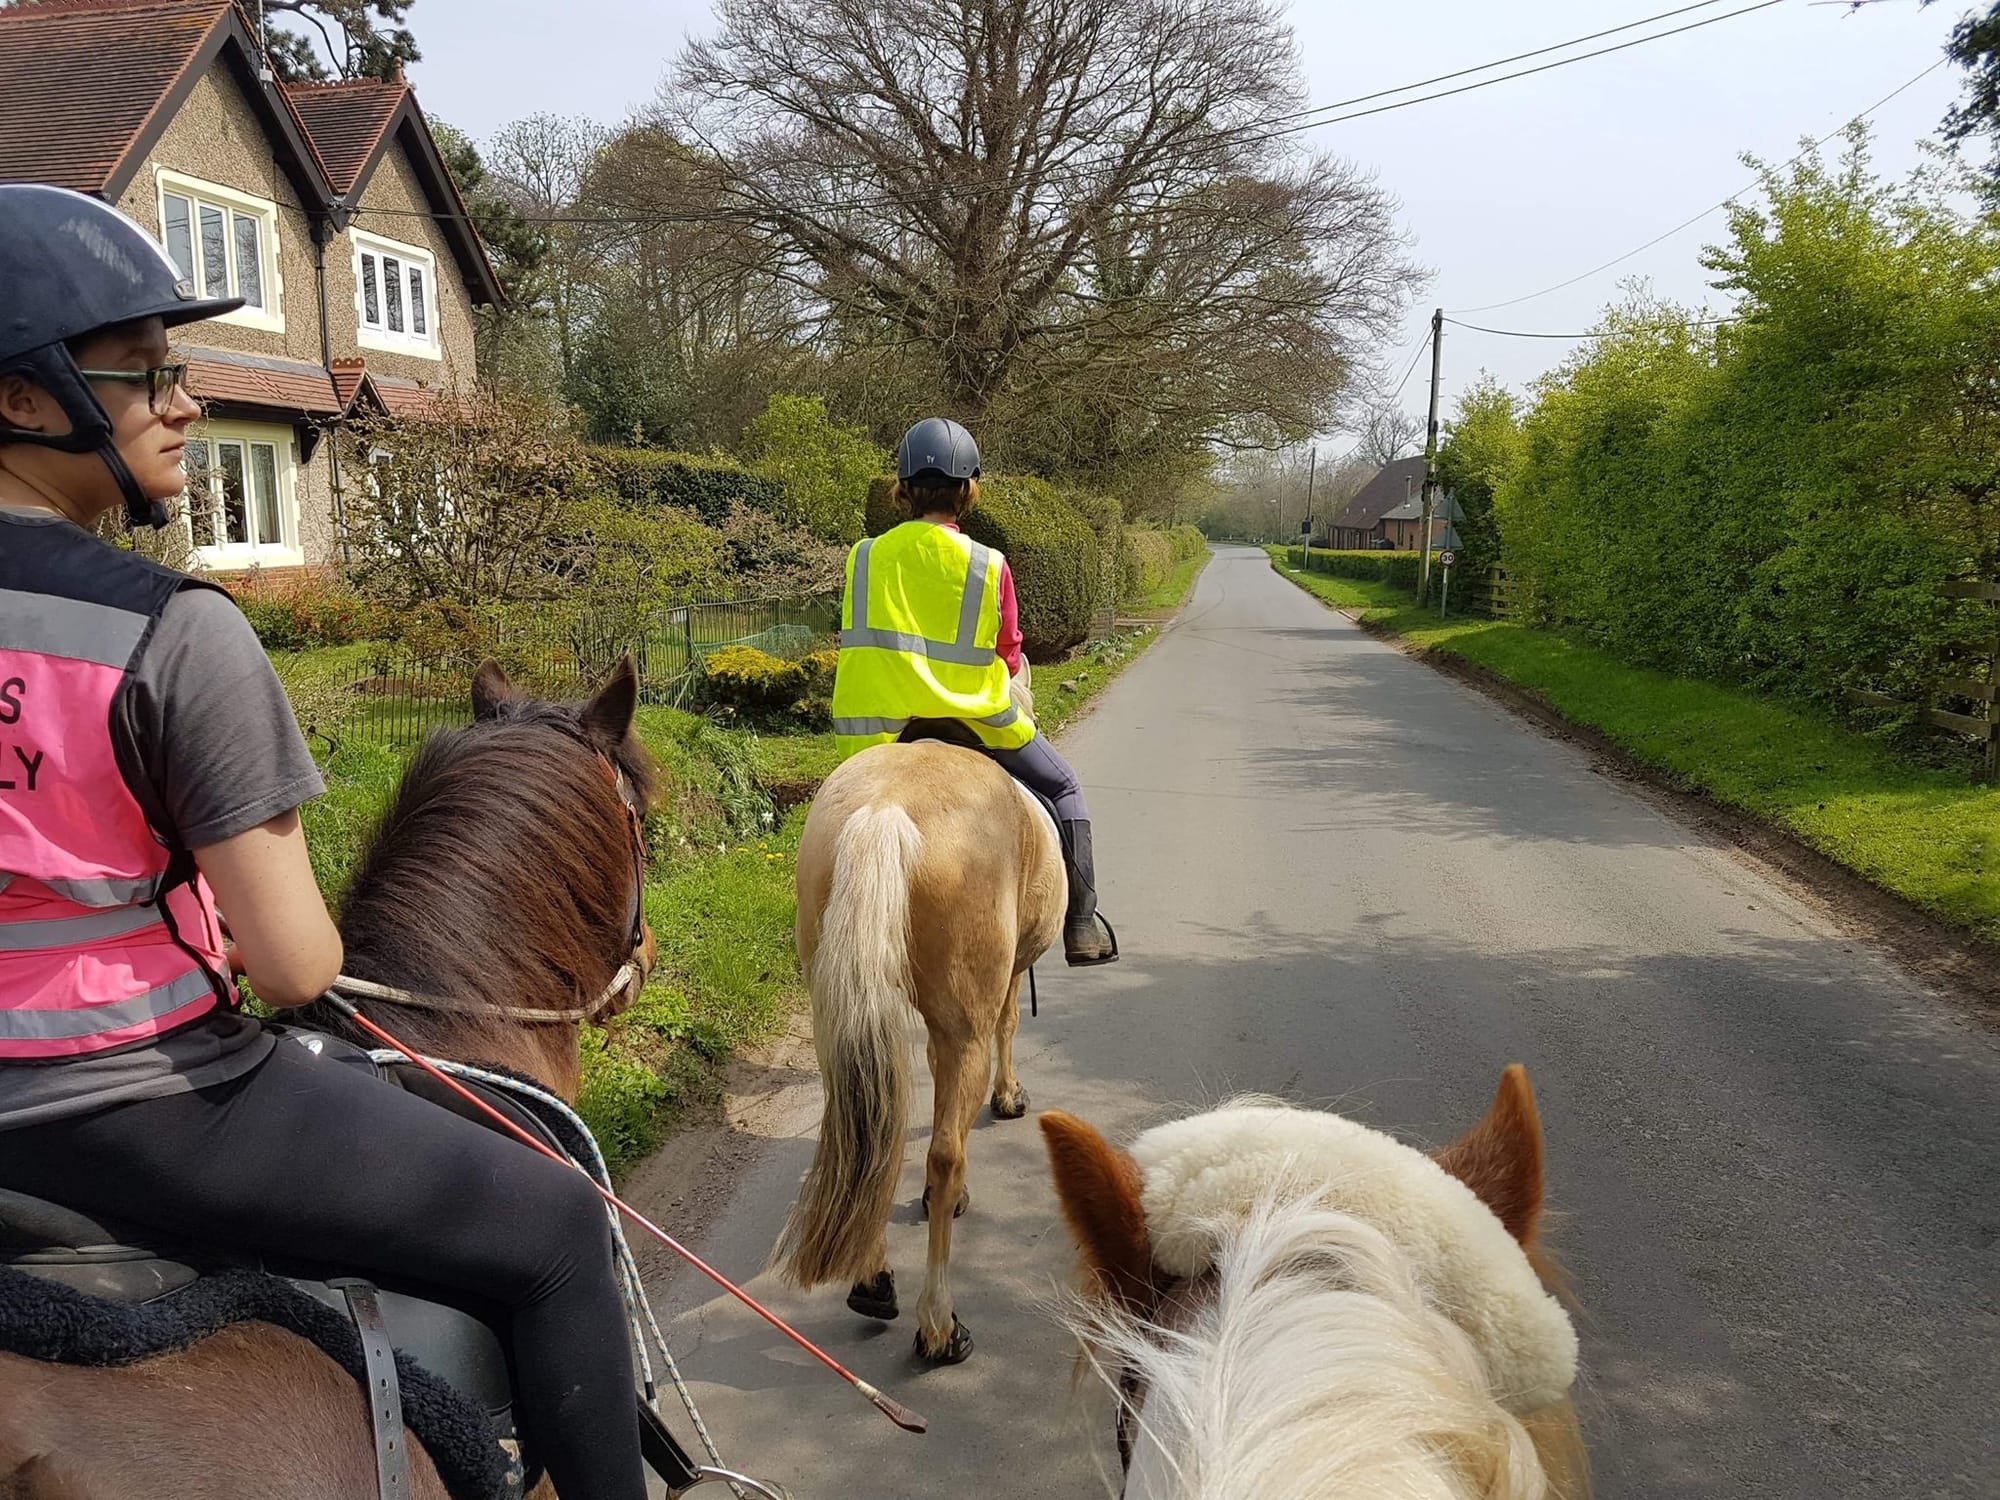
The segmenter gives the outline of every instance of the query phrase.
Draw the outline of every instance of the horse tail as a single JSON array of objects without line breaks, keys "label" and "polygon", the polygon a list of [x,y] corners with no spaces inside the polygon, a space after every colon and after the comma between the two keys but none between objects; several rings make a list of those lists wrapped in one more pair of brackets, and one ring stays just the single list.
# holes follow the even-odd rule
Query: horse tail
[{"label": "horse tail", "polygon": [[835,1280],[859,1280],[875,1272],[879,1235],[889,1216],[903,1155],[911,1077],[910,880],[922,837],[907,813],[897,806],[867,806],[852,814],[836,836],[831,885],[809,982],[816,1048],[824,1086],[823,1118],[815,1158],[773,1257],[789,1282],[805,1288]]}]

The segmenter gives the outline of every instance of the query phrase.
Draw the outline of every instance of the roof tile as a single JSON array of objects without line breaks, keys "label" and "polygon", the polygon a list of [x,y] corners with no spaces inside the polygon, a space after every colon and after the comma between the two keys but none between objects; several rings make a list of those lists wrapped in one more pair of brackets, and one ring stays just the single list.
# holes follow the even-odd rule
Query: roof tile
[{"label": "roof tile", "polygon": [[407,85],[364,79],[322,84],[288,84],[283,91],[302,121],[324,165],[335,193],[343,197],[352,191],[369,161],[373,158],[392,119],[409,92]]}]

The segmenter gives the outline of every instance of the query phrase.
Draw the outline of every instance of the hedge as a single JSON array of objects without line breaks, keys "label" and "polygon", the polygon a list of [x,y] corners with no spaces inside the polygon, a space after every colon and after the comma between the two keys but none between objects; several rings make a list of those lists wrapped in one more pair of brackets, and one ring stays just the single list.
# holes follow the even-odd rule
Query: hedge
[{"label": "hedge", "polygon": [[1199,527],[1191,524],[1183,524],[1165,533],[1171,544],[1174,561],[1178,563],[1190,561],[1203,555],[1208,549],[1208,540]]},{"label": "hedge", "polygon": [[744,468],[732,461],[664,450],[599,448],[593,454],[608,481],[621,497],[634,504],[668,506],[693,513],[713,526],[725,520],[734,503],[775,516],[787,515],[786,490],[780,481]]},{"label": "hedge", "polygon": [[1168,534],[1160,531],[1131,529],[1126,531],[1120,559],[1120,603],[1133,606],[1142,602],[1164,584],[1178,561],[1173,540]]},{"label": "hedge", "polygon": [[[1053,485],[1031,477],[988,475],[980,480],[980,502],[963,520],[965,533],[1002,551],[1009,559],[1015,582],[1026,654],[1033,663],[1052,661],[1087,638],[1100,588],[1100,548],[1096,532]],[[877,535],[908,518],[891,498],[894,481],[885,477],[870,484],[867,517],[869,535]]]},{"label": "hedge", "polygon": [[1420,573],[1420,554],[1415,551],[1313,549],[1309,555],[1309,570],[1332,576],[1383,582],[1415,589]]}]

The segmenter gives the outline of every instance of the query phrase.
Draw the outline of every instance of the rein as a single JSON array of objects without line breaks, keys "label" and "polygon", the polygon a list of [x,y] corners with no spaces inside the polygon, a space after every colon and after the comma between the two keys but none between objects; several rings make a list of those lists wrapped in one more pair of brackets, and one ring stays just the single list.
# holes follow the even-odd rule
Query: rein
[{"label": "rein", "polygon": [[605,753],[577,736],[592,752],[615,791],[625,815],[632,859],[632,899],[625,960],[595,999],[586,1005],[556,1008],[514,1006],[491,1002],[455,1000],[341,974],[329,988],[333,993],[383,1001],[414,1009],[531,1023],[595,1022],[620,996],[644,984],[652,966],[643,957],[648,937],[644,916],[644,881],[646,850],[643,818],[631,799],[625,775]]}]

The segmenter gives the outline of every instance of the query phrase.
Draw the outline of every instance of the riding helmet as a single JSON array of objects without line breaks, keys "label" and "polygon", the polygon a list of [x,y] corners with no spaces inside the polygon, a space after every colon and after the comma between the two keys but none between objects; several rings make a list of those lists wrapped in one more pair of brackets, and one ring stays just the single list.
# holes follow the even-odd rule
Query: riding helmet
[{"label": "riding helmet", "polygon": [[918,422],[907,431],[898,447],[898,475],[905,481],[919,479],[959,481],[978,477],[982,470],[977,444],[965,427],[947,417],[928,417]]}]

